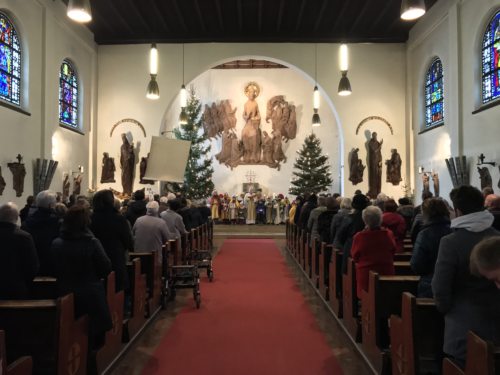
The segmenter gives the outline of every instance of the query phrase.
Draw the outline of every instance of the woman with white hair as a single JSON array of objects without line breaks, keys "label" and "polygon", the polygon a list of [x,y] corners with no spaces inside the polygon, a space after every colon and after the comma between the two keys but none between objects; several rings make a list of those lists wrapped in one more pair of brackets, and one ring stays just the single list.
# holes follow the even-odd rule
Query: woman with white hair
[{"label": "woman with white hair", "polygon": [[134,251],[154,251],[160,253],[163,245],[170,239],[175,239],[175,235],[170,232],[165,221],[158,216],[159,208],[159,204],[155,201],[151,201],[146,206],[146,215],[138,218],[135,222],[132,231],[135,238],[134,243]]},{"label": "woman with white hair", "polygon": [[397,249],[393,233],[389,230],[381,227],[382,221],[382,211],[377,206],[368,206],[362,212],[362,218],[366,226],[365,229],[359,232],[354,236],[351,251],[352,258],[356,263],[357,296],[361,299],[361,290],[368,291],[368,281],[369,271],[374,271],[382,275],[394,275],[394,268],[393,261],[394,255]]},{"label": "woman with white hair", "polygon": [[39,193],[36,197],[35,206],[36,204],[36,211],[26,219],[21,228],[31,234],[33,238],[40,263],[39,276],[53,276],[54,274],[52,257],[50,252],[50,248],[53,240],[59,236],[60,226],[60,221],[54,210],[56,203],[56,193],[46,190]]}]

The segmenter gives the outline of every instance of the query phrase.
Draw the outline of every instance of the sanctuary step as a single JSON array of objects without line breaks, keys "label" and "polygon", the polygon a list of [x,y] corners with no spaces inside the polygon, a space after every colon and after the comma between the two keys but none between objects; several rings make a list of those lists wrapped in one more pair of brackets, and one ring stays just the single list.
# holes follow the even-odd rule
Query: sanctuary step
[{"label": "sanctuary step", "polygon": [[277,238],[284,239],[285,235],[286,225],[257,225],[259,224],[251,225],[228,225],[218,224],[214,226],[214,238]]}]

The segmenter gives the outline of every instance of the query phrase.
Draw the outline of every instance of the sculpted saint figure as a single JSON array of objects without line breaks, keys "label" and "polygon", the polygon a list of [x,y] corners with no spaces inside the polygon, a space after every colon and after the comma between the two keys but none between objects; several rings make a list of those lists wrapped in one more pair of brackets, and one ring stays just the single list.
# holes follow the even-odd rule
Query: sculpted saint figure
[{"label": "sculpted saint figure", "polygon": [[0,195],[2,195],[6,185],[6,183],[2,175],[1,170],[1,166],[0,168]]},{"label": "sculpted saint figure", "polygon": [[423,173],[422,175],[423,189],[423,193],[429,193],[430,191],[430,175],[427,173]]},{"label": "sculpted saint figure", "polygon": [[243,151],[243,161],[246,163],[257,163],[260,161],[261,145],[261,134],[260,125],[261,117],[256,99],[260,92],[259,86],[254,82],[250,82],[245,89],[245,94],[248,98],[248,99],[244,106],[243,117],[245,125],[242,131]]},{"label": "sculpted saint figure", "polygon": [[222,146],[221,150],[217,155],[216,153],[215,157],[219,162],[220,164],[224,164],[230,160],[231,156],[232,138],[231,134],[233,134],[229,131],[224,131],[222,138]]},{"label": "sculpted saint figure", "polygon": [[296,120],[295,106],[290,104],[285,100],[283,95],[279,95],[271,98],[267,103],[266,122],[272,121],[272,129],[275,131],[279,131],[286,142],[290,139],[294,139],[296,135],[296,131],[297,127]]},{"label": "sculpted saint figure", "polygon": [[13,187],[16,192],[16,197],[21,197],[24,189],[24,181],[26,173],[25,164],[20,162],[22,162],[22,157],[19,153],[17,157],[18,162],[10,163],[7,164],[9,169],[13,175]]},{"label": "sculpted saint figure", "polygon": [[238,166],[241,160],[240,160],[242,156],[242,145],[240,139],[239,141],[236,134],[232,132],[231,135],[231,147],[230,160],[225,163],[232,169],[237,166]]},{"label": "sculpted saint figure", "polygon": [[78,175],[74,177],[73,186],[73,194],[76,195],[80,195],[81,193],[81,184],[83,177],[83,175],[79,174]]},{"label": "sculpted saint figure", "polygon": [[108,183],[115,182],[114,173],[116,169],[115,167],[114,158],[110,158],[108,153],[104,152],[103,155],[102,164],[101,179],[101,183]]},{"label": "sculpted saint figure", "polygon": [[390,182],[394,185],[398,185],[402,181],[401,174],[401,167],[402,161],[400,156],[396,149],[391,149],[391,158],[388,160],[386,160],[387,170],[387,175],[386,182]]},{"label": "sculpted saint figure", "polygon": [[262,148],[263,154],[262,159],[262,163],[265,164],[269,165],[274,164],[273,155],[273,140],[266,131],[263,131],[263,135],[264,137],[262,143]]},{"label": "sculpted saint figure", "polygon": [[440,187],[439,176],[437,172],[433,172],[432,175],[433,184],[434,188],[434,195],[435,197],[439,197],[440,195]]},{"label": "sculpted saint figure", "polygon": [[351,154],[350,167],[350,171],[349,180],[355,185],[363,181],[363,174],[365,167],[362,163],[362,160],[358,157],[359,148],[356,148],[352,150]]},{"label": "sculpted saint figure", "polygon": [[480,176],[481,188],[482,189],[484,189],[486,187],[492,187],[492,178],[490,173],[487,167],[477,167]]},{"label": "sculpted saint figure", "polygon": [[145,179],[144,178],[147,168],[149,157],[149,152],[147,156],[148,157],[143,157],[141,158],[140,167],[140,183],[143,184],[154,184],[154,182],[153,180]]},{"label": "sculpted saint figure", "polygon": [[120,136],[122,136],[122,144],[120,150],[121,181],[123,189],[123,193],[128,195],[132,195],[134,174],[135,160],[134,147],[132,142],[128,139],[126,134],[124,133]]},{"label": "sculpted saint figure", "polygon": [[68,198],[69,200],[70,190],[70,180],[69,175],[68,173],[64,173],[63,178],[63,186],[62,190],[63,198],[63,202],[67,202]]},{"label": "sculpted saint figure", "polygon": [[369,191],[368,195],[371,197],[376,197],[381,191],[382,162],[381,148],[384,140],[378,141],[377,138],[377,133],[373,131],[371,139],[368,142],[368,163]]},{"label": "sculpted saint figure", "polygon": [[273,137],[273,153],[272,157],[273,159],[276,163],[280,163],[282,161],[286,162],[286,158],[282,149],[282,138],[281,134],[278,130],[274,130],[272,131]]}]

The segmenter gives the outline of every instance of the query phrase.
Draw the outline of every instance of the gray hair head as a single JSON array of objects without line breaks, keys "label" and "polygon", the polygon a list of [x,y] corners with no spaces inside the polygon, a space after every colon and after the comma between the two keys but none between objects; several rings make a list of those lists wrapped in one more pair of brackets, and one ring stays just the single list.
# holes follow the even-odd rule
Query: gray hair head
[{"label": "gray hair head", "polygon": [[13,224],[17,224],[19,213],[17,205],[11,202],[6,203],[0,206],[0,222],[5,222]]},{"label": "gray hair head", "polygon": [[152,201],[147,203],[146,208],[147,212],[145,213],[149,216],[158,216],[159,209],[159,205],[158,202],[154,201]]},{"label": "gray hair head", "polygon": [[54,208],[57,202],[56,197],[56,193],[53,192],[49,190],[44,190],[39,193],[36,197],[36,206],[39,208],[44,208],[49,209]]},{"label": "gray hair head", "polygon": [[341,209],[345,209],[349,210],[352,209],[352,202],[351,198],[342,198],[341,202],[340,203],[340,207]]},{"label": "gray hair head", "polygon": [[376,206],[367,206],[362,212],[362,217],[365,224],[371,229],[375,228],[380,226],[382,222],[382,212],[380,208]]}]

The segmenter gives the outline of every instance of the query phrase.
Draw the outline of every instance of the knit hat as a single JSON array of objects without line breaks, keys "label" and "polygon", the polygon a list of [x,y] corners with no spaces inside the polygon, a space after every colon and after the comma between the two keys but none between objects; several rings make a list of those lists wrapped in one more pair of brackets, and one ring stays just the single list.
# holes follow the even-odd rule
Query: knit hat
[{"label": "knit hat", "polygon": [[367,197],[365,195],[361,194],[357,194],[356,196],[355,194],[352,200],[352,208],[356,209],[357,210],[362,210],[368,206],[369,205],[369,201]]}]

